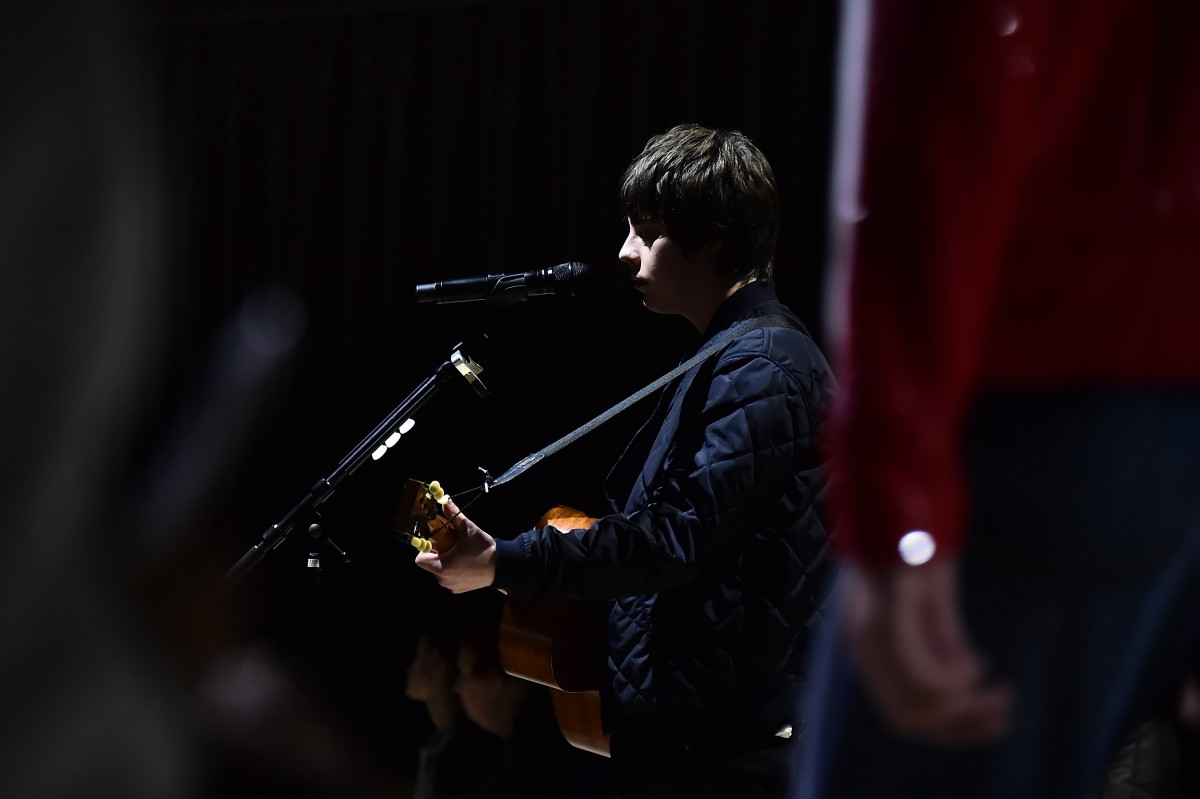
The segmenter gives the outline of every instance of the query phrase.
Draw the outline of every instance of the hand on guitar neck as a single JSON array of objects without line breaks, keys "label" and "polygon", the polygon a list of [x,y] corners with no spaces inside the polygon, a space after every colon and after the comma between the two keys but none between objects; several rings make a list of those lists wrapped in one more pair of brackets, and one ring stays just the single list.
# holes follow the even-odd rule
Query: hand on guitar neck
[{"label": "hand on guitar neck", "polygon": [[442,531],[433,539],[435,548],[427,552],[419,552],[414,560],[418,566],[433,574],[441,586],[455,593],[461,593],[491,586],[495,578],[495,540],[464,515],[448,496],[442,511],[451,529]]}]

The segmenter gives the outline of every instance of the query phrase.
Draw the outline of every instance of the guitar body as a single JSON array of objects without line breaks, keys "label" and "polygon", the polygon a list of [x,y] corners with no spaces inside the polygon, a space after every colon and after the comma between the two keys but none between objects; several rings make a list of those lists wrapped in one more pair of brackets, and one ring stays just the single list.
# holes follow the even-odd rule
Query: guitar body
[{"label": "guitar body", "polygon": [[[609,738],[603,731],[599,688],[605,679],[603,642],[607,620],[607,602],[579,600],[524,600],[508,596],[502,614],[499,632],[500,663],[508,674],[549,687],[557,722],[565,738],[575,747],[609,757]],[[410,540],[419,550],[447,552],[455,545],[453,528],[440,514],[441,489],[437,484],[408,479],[394,525],[396,532]],[[539,519],[538,527],[552,526],[564,532],[590,527],[595,520],[574,509],[556,505]]]},{"label": "guitar body", "polygon": [[[499,634],[501,664],[508,674],[550,687],[558,725],[569,742],[575,747],[606,756],[610,755],[608,736],[603,732],[599,689],[605,678],[603,642],[608,609],[605,602],[582,600],[524,600],[509,596],[503,609]],[[538,522],[538,527],[551,526],[564,532],[590,527],[595,520],[573,509],[557,506],[546,513]]]}]

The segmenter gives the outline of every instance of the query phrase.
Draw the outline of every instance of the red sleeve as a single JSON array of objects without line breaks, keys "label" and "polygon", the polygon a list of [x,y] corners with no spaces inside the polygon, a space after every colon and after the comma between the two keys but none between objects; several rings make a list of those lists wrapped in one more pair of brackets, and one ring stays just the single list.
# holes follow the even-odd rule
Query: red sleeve
[{"label": "red sleeve", "polygon": [[[835,167],[833,285],[845,286],[838,348],[841,394],[832,419],[838,547],[843,554],[877,566],[897,562],[897,540],[907,531],[919,529],[932,533],[941,554],[961,546],[966,499],[959,461],[959,437],[979,375],[981,354],[1015,214],[1014,205],[1031,149],[1029,87],[1036,68],[1030,48],[1036,21],[1024,15],[998,16],[993,5],[949,0],[866,0],[846,4],[837,134],[839,145],[853,148]],[[862,81],[852,82],[854,53],[867,45]],[[855,40],[856,14],[866,14],[869,38]]]}]

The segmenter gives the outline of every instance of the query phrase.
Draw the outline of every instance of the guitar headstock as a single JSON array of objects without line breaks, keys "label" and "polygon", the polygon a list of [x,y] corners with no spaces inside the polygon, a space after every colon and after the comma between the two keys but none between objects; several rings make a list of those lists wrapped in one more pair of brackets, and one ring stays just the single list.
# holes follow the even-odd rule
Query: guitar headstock
[{"label": "guitar headstock", "polygon": [[408,477],[395,518],[393,528],[398,535],[407,539],[414,547],[423,552],[435,550],[442,553],[447,552],[454,546],[456,540],[453,526],[443,516],[443,507],[449,498],[436,480],[427,483]]}]

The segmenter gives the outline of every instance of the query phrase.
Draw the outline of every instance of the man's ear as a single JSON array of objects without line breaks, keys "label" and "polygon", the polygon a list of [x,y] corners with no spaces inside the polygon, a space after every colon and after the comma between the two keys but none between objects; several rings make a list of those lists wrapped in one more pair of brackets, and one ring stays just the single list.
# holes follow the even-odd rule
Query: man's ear
[{"label": "man's ear", "polygon": [[700,245],[697,251],[697,261],[710,265],[715,275],[720,275],[724,272],[722,268],[723,256],[722,250],[723,244],[723,240],[718,237],[710,240]]}]

